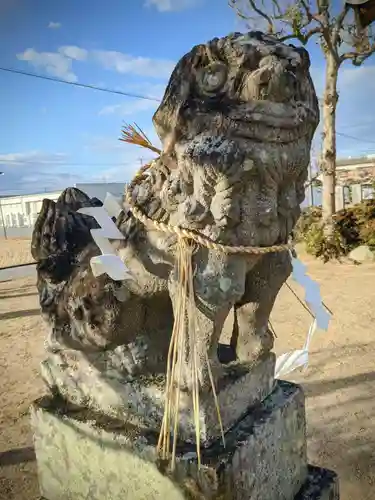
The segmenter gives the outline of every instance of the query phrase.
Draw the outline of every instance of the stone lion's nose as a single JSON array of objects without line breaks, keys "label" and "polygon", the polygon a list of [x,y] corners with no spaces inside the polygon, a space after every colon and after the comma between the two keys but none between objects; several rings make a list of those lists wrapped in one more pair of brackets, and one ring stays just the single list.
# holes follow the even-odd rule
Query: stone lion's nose
[{"label": "stone lion's nose", "polygon": [[246,101],[253,99],[266,99],[268,94],[268,86],[271,76],[270,69],[266,67],[264,68],[260,68],[248,74],[244,81],[241,93],[241,98]]},{"label": "stone lion's nose", "polygon": [[259,100],[265,100],[272,96],[272,101],[277,102],[286,102],[292,98],[295,91],[295,76],[287,70],[279,61],[270,60],[263,62],[258,69],[248,74],[244,82],[241,92],[241,99],[246,101],[254,99]]}]

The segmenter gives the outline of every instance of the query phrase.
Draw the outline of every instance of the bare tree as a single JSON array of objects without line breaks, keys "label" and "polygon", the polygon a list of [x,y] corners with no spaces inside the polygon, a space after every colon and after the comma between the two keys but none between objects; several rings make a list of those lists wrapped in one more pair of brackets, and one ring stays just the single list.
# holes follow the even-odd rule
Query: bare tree
[{"label": "bare tree", "polygon": [[329,0],[296,0],[292,2],[287,0],[229,0],[229,5],[236,10],[238,15],[249,23],[251,27],[266,27],[266,31],[285,41],[289,39],[296,39],[305,46],[313,36],[317,39],[325,58],[325,87],[322,105],[323,117],[322,149],[320,163],[323,180],[323,221],[327,240],[333,237],[333,215],[335,211],[336,126],[336,111],[338,100],[337,84],[340,67],[346,61],[351,61],[353,65],[359,66],[370,56],[375,52],[375,38],[372,33],[370,25],[375,19],[375,0],[354,0],[343,2]]}]

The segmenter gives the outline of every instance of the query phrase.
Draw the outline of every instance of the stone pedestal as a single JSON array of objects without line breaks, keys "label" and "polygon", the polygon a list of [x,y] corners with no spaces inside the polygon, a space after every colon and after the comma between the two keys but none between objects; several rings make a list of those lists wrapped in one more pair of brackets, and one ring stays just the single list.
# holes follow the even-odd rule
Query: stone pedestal
[{"label": "stone pedestal", "polygon": [[[165,375],[150,375],[134,376],[121,372],[117,366],[113,366],[113,359],[117,356],[121,359],[125,358],[124,353],[109,351],[87,354],[73,350],[66,350],[62,353],[51,354],[42,364],[42,376],[53,393],[57,393],[69,402],[105,415],[111,419],[117,419],[123,422],[156,432],[160,431],[164,413]],[[249,407],[254,407],[267,397],[272,390],[274,382],[275,355],[271,351],[256,363],[225,366],[222,377],[215,383],[224,432],[228,431],[247,412]],[[202,446],[206,447],[221,436],[221,431],[217,416],[214,398],[211,391],[207,394],[200,394],[200,437]],[[191,396],[182,391],[180,397],[179,422],[179,437],[186,442],[195,442],[196,437],[192,407]]]},{"label": "stone pedestal", "polygon": [[279,381],[274,390],[263,402],[247,412],[244,417],[226,432],[226,448],[218,438],[202,450],[202,468],[197,472],[195,448],[194,444],[180,443],[177,452],[177,467],[172,477],[163,470],[156,453],[157,433],[122,421],[106,417],[93,411],[76,408],[65,408],[60,399],[46,397],[34,403],[31,409],[41,495],[48,500],[157,500],[201,499],[234,500],[339,500],[336,476],[331,472],[307,466],[306,451],[304,398],[302,390],[296,385]]}]

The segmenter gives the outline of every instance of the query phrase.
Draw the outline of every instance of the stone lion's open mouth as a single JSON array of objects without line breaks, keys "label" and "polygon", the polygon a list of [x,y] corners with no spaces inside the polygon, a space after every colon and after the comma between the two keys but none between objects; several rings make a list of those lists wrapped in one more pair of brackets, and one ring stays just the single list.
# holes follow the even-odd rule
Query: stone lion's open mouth
[{"label": "stone lion's open mouth", "polygon": [[310,133],[310,122],[317,121],[317,115],[315,110],[302,103],[294,104],[288,104],[265,101],[255,101],[255,100],[245,105],[243,104],[232,109],[227,116],[229,120],[230,124],[228,132],[234,138],[271,142],[286,143],[294,141],[305,136]]},{"label": "stone lion's open mouth", "polygon": [[234,140],[239,139],[251,141],[270,143],[285,144],[292,142],[294,142],[307,136],[311,133],[310,127],[306,126],[306,124],[301,124],[300,127],[288,128],[281,128],[261,122],[257,123],[237,120],[232,120],[229,128],[228,129],[228,136]]},{"label": "stone lion's open mouth", "polygon": [[265,126],[281,129],[291,129],[300,128],[305,121],[317,120],[316,112],[311,108],[301,103],[295,104],[286,104],[267,101],[255,100],[247,104],[238,106],[229,112],[228,117],[235,122],[257,124],[262,124]]}]

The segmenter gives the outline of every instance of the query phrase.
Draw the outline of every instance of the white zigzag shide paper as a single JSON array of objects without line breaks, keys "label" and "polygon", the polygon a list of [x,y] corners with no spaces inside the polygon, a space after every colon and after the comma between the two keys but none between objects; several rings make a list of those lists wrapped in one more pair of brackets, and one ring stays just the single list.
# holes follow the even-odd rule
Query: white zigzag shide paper
[{"label": "white zigzag shide paper", "polygon": [[275,368],[275,379],[293,371],[298,368],[307,368],[309,359],[309,349],[311,341],[316,329],[327,330],[331,316],[327,311],[322,302],[319,285],[308,276],[306,274],[307,267],[298,259],[293,257],[292,253],[290,252],[291,261],[293,270],[292,275],[293,280],[302,286],[305,291],[305,301],[314,316],[314,319],[310,326],[308,334],[304,345],[302,349],[288,352],[281,355],[277,358]]},{"label": "white zigzag shide paper", "polygon": [[120,240],[125,238],[114,223],[111,217],[117,217],[121,211],[121,207],[111,193],[107,193],[102,207],[85,207],[78,210],[78,212],[93,217],[100,224],[100,229],[91,229],[92,236],[103,255],[91,257],[90,263],[92,271],[95,277],[99,276],[105,273],[111,278],[116,281],[130,280],[134,279],[126,265],[115,252],[109,239],[113,239]]}]

